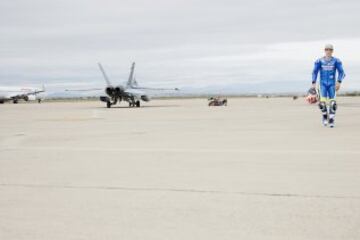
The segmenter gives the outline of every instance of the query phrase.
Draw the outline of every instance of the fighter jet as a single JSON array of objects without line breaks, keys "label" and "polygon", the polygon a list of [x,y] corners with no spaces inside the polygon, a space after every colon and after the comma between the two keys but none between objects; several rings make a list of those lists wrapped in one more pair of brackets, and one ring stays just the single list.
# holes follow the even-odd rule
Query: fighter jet
[{"label": "fighter jet", "polygon": [[41,89],[24,87],[0,87],[0,104],[2,104],[8,101],[11,101],[15,104],[17,104],[19,100],[29,101],[30,100],[36,100],[40,103],[42,100],[42,98],[38,97],[38,93],[39,94],[46,91],[45,90],[44,85]]},{"label": "fighter jet", "polygon": [[140,107],[140,100],[147,102],[151,101],[150,100],[150,96],[144,91],[149,90],[173,90],[178,91],[178,88],[154,88],[140,87],[137,82],[134,76],[135,62],[133,62],[131,67],[129,76],[127,82],[125,86],[121,85],[113,85],[110,81],[104,69],[99,62],[98,65],[102,74],[107,85],[105,89],[106,96],[100,96],[100,100],[106,103],[107,109],[114,105],[118,102],[125,101],[129,103],[129,107]]},{"label": "fighter jet", "polygon": [[[98,63],[101,72],[106,83],[105,92],[106,96],[101,96],[100,99],[101,101],[106,103],[106,107],[109,108],[114,105],[123,101],[127,101],[130,107],[140,107],[141,103],[141,100],[146,102],[150,101],[150,96],[144,91],[149,90],[173,90],[178,91],[178,88],[154,88],[140,87],[137,82],[134,76],[135,62],[131,65],[130,74],[125,85],[114,85],[109,79],[101,63]],[[65,90],[68,91],[87,91],[102,90],[94,88],[95,89],[81,90]]]}]

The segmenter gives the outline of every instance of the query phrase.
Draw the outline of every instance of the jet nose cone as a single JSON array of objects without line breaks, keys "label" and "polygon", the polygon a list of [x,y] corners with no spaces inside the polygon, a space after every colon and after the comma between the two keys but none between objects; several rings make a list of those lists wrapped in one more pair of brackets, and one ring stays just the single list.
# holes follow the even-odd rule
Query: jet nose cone
[{"label": "jet nose cone", "polygon": [[115,89],[117,93],[123,93],[125,90],[126,89],[122,86],[117,86]]}]

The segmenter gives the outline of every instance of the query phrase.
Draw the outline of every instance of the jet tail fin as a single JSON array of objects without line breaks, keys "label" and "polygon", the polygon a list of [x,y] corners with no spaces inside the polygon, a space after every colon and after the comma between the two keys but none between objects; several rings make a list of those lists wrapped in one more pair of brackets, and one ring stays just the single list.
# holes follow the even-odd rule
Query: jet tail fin
[{"label": "jet tail fin", "polygon": [[143,90],[170,90],[179,91],[179,89],[177,88],[155,88],[143,87],[139,87],[139,86],[135,78],[134,72],[135,70],[135,62],[133,62],[131,68],[129,77],[127,83],[127,88]]},{"label": "jet tail fin", "polygon": [[127,87],[133,87],[134,83],[134,74],[135,66],[135,62],[133,62],[131,68],[129,77],[127,83]]},{"label": "jet tail fin", "polygon": [[107,85],[107,86],[111,86],[112,85],[104,69],[101,64],[102,63],[98,63],[98,65],[100,69],[100,71],[101,71],[105,81]]},{"label": "jet tail fin", "polygon": [[43,84],[41,88],[42,89],[36,89],[33,94],[36,95],[40,93],[46,92],[45,85]]}]

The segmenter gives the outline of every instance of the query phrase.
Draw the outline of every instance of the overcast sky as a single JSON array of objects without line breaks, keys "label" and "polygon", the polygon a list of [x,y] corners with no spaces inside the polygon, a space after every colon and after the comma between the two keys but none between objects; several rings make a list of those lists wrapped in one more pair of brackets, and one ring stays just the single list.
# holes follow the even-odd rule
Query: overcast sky
[{"label": "overcast sky", "polygon": [[335,46],[335,55],[343,61],[347,77],[344,81],[344,89],[360,89],[360,31],[358,27],[360,23],[360,1],[356,0],[289,0],[227,1],[197,0],[189,1],[149,0],[3,0],[0,3],[0,85],[39,85],[44,84],[57,91],[63,88],[89,86],[103,86],[104,82],[96,62],[102,62],[109,76],[114,83],[120,83],[126,80],[132,60],[136,62],[136,78],[140,84],[148,86],[173,86],[184,88],[226,87],[239,88],[246,85],[258,86],[260,92],[270,85],[293,92],[295,86],[308,86],[311,80],[311,72],[314,61],[323,54],[323,45],[332,42]]}]

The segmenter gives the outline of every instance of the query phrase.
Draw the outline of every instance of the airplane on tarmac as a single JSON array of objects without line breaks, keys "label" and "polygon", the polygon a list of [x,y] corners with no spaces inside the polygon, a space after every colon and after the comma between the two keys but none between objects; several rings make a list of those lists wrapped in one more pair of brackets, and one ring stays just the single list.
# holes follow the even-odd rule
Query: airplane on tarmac
[{"label": "airplane on tarmac", "polygon": [[37,100],[40,103],[44,99],[38,96],[41,93],[45,92],[45,88],[43,85],[41,89],[40,89],[28,87],[0,87],[0,104],[2,104],[8,101],[11,101],[15,104],[17,104],[19,100],[29,101],[33,101]]},{"label": "airplane on tarmac", "polygon": [[[140,87],[134,77],[135,61],[131,67],[130,74],[126,85],[114,85],[110,81],[101,63],[98,63],[98,65],[106,83],[105,92],[107,96],[101,96],[100,99],[101,101],[106,103],[107,108],[111,108],[111,107],[119,102],[124,101],[128,102],[129,107],[140,107],[140,100],[147,102],[151,101],[150,100],[150,96],[144,91],[149,90],[173,90],[178,91],[178,88],[154,88]],[[68,91],[88,91],[101,90],[99,89],[91,89],[87,90],[65,90]]]}]

